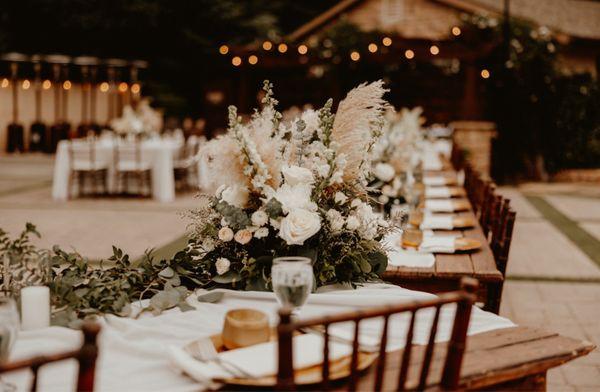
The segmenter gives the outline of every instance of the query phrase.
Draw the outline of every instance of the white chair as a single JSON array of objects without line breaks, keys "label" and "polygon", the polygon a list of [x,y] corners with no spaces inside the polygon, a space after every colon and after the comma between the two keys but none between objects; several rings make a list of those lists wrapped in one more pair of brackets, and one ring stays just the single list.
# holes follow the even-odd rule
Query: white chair
[{"label": "white chair", "polygon": [[138,185],[135,194],[144,195],[144,187],[146,190],[146,196],[152,196],[152,168],[149,162],[142,159],[141,141],[137,138],[134,142],[128,141],[127,142],[119,141],[116,146],[115,153],[115,166],[116,182],[119,193],[126,193],[130,195],[129,180],[134,179]]},{"label": "white chair", "polygon": [[178,158],[174,163],[174,170],[176,185],[177,189],[191,189],[195,185],[197,185],[198,171],[198,166],[195,158],[198,152],[201,142],[207,139],[192,135],[188,139],[182,148]]},{"label": "white chair", "polygon": [[[92,195],[105,194],[108,192],[107,182],[109,165],[107,159],[99,159],[97,152],[95,138],[86,140],[82,139],[69,141],[70,172],[68,188],[69,198],[73,197],[71,190],[73,184],[77,183],[78,187],[78,194],[83,196],[86,182],[90,182]],[[101,193],[98,189],[102,189]]]}]

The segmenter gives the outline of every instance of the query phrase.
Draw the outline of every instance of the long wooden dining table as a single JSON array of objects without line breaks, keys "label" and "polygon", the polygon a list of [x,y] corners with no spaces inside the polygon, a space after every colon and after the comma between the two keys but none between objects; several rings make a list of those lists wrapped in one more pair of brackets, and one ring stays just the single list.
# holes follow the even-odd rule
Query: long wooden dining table
[{"label": "long wooden dining table", "polygon": [[[471,206],[468,211],[459,212],[454,214],[476,222],[473,227],[465,229],[458,229],[450,231],[444,230],[446,234],[456,234],[460,236],[474,239],[482,244],[481,248],[474,251],[435,255],[435,263],[432,267],[422,268],[398,266],[389,265],[383,276],[383,280],[410,289],[434,293],[447,292],[459,289],[461,277],[469,277],[477,279],[479,283],[478,301],[484,303],[484,309],[489,309],[491,304],[495,301],[500,301],[500,286],[505,278],[496,265],[492,251]],[[444,171],[443,176],[457,176],[455,171]]]}]

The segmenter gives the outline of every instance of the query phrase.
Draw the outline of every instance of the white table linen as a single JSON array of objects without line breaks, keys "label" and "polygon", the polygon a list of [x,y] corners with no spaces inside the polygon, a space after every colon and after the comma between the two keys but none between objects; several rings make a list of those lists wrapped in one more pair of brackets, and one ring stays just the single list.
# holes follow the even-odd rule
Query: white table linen
[{"label": "white table linen", "polygon": [[[173,168],[173,163],[182,146],[181,140],[173,139],[152,139],[141,142],[141,161],[149,164],[152,169],[152,192],[153,198],[161,202],[172,202],[175,198],[175,186]],[[53,200],[65,201],[68,197],[68,191],[70,171],[69,141],[61,141],[58,145],[55,160],[52,193]],[[95,143],[96,157],[97,161],[108,164],[108,179],[107,184],[110,192],[116,191],[114,152],[116,139],[102,138]]]},{"label": "white table linen", "polygon": [[[267,312],[271,325],[276,325],[278,304],[272,292],[244,292],[224,290],[225,294],[219,303],[198,302],[193,294],[187,301],[197,310],[183,313],[175,309],[156,316],[146,314],[137,319],[107,316],[102,319],[103,328],[100,338],[100,354],[97,366],[96,391],[195,391],[205,389],[206,385],[181,374],[181,369],[173,367],[169,360],[169,346],[181,347],[192,340],[220,333],[226,312],[231,309],[250,308]],[[356,290],[339,285],[322,288],[319,294],[311,295],[300,313],[300,317],[309,317],[385,304],[432,298],[432,294],[408,290],[390,284],[368,284]],[[78,347],[81,342],[81,333],[65,328],[52,327],[39,330],[20,332],[10,360],[23,359],[35,354],[50,354]],[[46,367],[40,372],[39,389],[45,391],[68,391],[74,389],[76,366],[72,361]],[[509,320],[474,308],[468,334],[474,334],[514,326]],[[407,324],[407,318],[399,315],[390,326],[389,351],[403,347]],[[419,312],[414,343],[426,343],[432,316],[432,312]],[[441,314],[437,341],[449,340],[454,309],[446,306]],[[381,332],[381,320],[372,320],[361,323],[361,342],[376,340]],[[7,381],[16,383],[21,391],[27,389],[31,378],[27,371],[5,375]],[[340,325],[334,330],[337,335],[352,334],[351,325]]]}]

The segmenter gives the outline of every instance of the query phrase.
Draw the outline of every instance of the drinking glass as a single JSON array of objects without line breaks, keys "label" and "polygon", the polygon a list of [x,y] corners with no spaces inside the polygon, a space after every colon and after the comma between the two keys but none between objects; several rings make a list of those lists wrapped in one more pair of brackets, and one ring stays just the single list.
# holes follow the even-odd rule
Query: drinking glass
[{"label": "drinking glass", "polygon": [[[17,309],[16,303],[12,298],[6,297],[0,297],[0,363],[7,361],[12,347],[16,339],[19,326],[19,315]],[[12,391],[16,390],[16,386],[10,383],[4,382],[0,377],[0,391]]]},{"label": "drinking glass", "polygon": [[281,306],[293,308],[293,313],[297,313],[306,301],[313,287],[313,270],[310,258],[305,257],[280,257],[274,259],[271,272],[273,290]]}]

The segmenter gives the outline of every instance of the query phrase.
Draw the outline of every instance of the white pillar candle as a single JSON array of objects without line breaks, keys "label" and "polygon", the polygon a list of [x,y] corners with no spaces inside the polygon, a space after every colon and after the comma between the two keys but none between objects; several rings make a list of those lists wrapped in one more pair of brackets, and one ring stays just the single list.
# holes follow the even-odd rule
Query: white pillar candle
[{"label": "white pillar candle", "polygon": [[50,325],[50,294],[48,286],[30,286],[21,289],[21,326],[23,330],[30,330],[47,327]]}]

